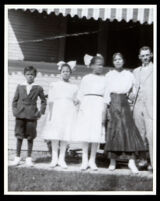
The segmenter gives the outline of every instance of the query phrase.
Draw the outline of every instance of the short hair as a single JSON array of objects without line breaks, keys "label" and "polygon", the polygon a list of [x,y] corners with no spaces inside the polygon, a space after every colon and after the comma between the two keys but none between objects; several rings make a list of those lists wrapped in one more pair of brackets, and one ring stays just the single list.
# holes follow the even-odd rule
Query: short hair
[{"label": "short hair", "polygon": [[26,72],[31,71],[33,71],[36,78],[37,73],[37,69],[35,67],[31,66],[26,66],[24,69],[24,74],[25,76]]},{"label": "short hair", "polygon": [[139,50],[139,54],[142,52],[140,51],[149,50],[151,54],[152,51],[151,48],[148,46],[144,46],[140,48]]},{"label": "short hair", "polygon": [[121,57],[125,63],[125,59],[122,53],[118,52],[117,52],[115,53],[114,53],[112,57],[112,62],[114,60],[117,55]]},{"label": "short hair", "polygon": [[60,71],[61,72],[64,66],[65,67],[69,67],[67,68],[71,71],[69,72],[72,73],[72,70],[69,64],[65,63],[63,64],[62,65]]},{"label": "short hair", "polygon": [[95,56],[91,59],[90,66],[94,64],[95,64],[96,60],[102,60],[104,64],[104,57],[101,55],[97,55]]}]

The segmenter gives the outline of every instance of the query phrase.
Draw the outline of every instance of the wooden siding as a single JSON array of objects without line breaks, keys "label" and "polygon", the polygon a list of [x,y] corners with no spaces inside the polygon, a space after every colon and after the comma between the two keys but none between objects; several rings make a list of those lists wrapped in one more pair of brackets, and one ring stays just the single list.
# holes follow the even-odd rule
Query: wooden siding
[{"label": "wooden siding", "polygon": [[[20,60],[39,61],[52,62],[56,62],[60,59],[64,59],[64,53],[65,39],[45,40],[44,39],[66,33],[66,18],[59,16],[58,17],[53,14],[51,15],[40,14],[36,12],[32,13],[28,11],[27,13],[22,10],[18,10],[10,9],[8,13],[8,39],[9,45],[8,43],[9,50],[8,55],[9,59]],[[41,39],[43,40],[38,42],[35,41]],[[29,42],[33,40],[35,42]]]}]

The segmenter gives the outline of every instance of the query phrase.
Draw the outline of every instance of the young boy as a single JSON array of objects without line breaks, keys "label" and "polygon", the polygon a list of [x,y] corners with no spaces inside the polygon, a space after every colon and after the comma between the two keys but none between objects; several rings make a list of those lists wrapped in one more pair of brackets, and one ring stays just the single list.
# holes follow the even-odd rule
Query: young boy
[{"label": "young boy", "polygon": [[[20,162],[20,157],[22,142],[25,137],[28,141],[28,156],[26,159],[26,165],[29,166],[33,166],[31,156],[33,144],[33,140],[34,140],[37,134],[36,129],[37,125],[37,121],[41,116],[41,115],[45,113],[46,105],[46,99],[42,87],[34,83],[35,77],[36,77],[37,71],[34,67],[30,66],[24,68],[24,74],[26,81],[25,83],[21,84],[18,85],[13,99],[12,106],[13,114],[16,118],[15,131],[15,135],[17,138],[16,156],[13,162],[13,165],[18,165]],[[40,97],[41,101],[41,106],[40,111],[38,111],[37,104],[37,98]]]}]

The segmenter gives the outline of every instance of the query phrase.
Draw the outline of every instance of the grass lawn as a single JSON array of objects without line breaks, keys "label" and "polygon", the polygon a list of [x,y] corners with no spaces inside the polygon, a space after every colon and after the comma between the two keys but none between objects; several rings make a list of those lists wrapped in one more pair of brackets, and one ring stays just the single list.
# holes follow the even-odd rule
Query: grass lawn
[{"label": "grass lawn", "polygon": [[[66,160],[67,164],[70,166],[69,170],[54,169],[44,168],[40,168],[43,167],[50,162],[51,158],[45,153],[37,152],[33,152],[33,159],[35,164],[35,168],[28,168],[25,166],[21,165],[17,167],[11,166],[8,167],[8,191],[70,191],[152,191],[153,180],[152,175],[146,176],[149,174],[145,171],[138,175],[130,174],[126,163],[117,163],[117,170],[114,172],[107,171],[109,161],[101,154],[97,155],[97,164],[99,168],[98,172],[86,171],[81,172],[78,167],[80,166],[81,162],[81,156],[74,156],[67,155]],[[9,151],[9,161],[13,160],[15,155],[14,151]],[[23,164],[26,157],[26,151],[22,153],[22,158]],[[76,167],[78,171],[76,171],[71,167]]]},{"label": "grass lawn", "polygon": [[152,191],[152,178],[133,176],[135,175],[115,175],[99,174],[83,172],[71,172],[51,170],[39,169],[30,168],[22,167],[21,168],[17,167],[9,166],[8,175],[8,184],[9,182],[8,190],[11,191],[127,191]]}]

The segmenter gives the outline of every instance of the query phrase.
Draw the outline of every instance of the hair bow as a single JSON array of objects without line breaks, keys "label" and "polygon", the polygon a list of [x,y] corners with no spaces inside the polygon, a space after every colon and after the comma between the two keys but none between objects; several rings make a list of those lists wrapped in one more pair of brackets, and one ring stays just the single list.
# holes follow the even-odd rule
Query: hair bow
[{"label": "hair bow", "polygon": [[71,61],[67,62],[61,61],[57,63],[58,67],[58,70],[61,70],[62,66],[62,65],[67,64],[69,65],[72,71],[73,71],[76,66],[76,61]]},{"label": "hair bow", "polygon": [[[87,54],[85,54],[84,59],[84,63],[88,68],[90,64],[92,59],[94,56],[91,56]],[[96,56],[104,58],[103,57],[101,54],[97,53]]]}]

